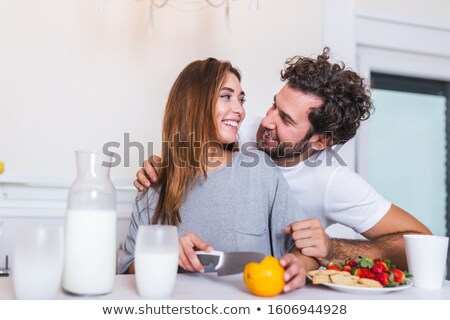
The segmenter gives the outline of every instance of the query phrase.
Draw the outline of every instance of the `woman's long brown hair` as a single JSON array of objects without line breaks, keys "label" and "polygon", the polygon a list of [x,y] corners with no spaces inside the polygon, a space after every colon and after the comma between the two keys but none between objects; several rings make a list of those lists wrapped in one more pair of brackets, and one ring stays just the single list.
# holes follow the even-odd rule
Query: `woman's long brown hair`
[{"label": "woman's long brown hair", "polygon": [[162,138],[163,143],[162,156],[162,166],[157,182],[154,187],[159,193],[159,199],[153,216],[151,220],[152,224],[164,224],[177,225],[181,223],[180,208],[183,201],[200,176],[207,177],[208,146],[216,145],[222,147],[219,142],[218,131],[214,116],[215,107],[221,87],[228,72],[234,73],[240,81],[241,77],[239,71],[228,62],[211,58],[191,62],[179,75],[172,87],[167,100],[163,121]]}]

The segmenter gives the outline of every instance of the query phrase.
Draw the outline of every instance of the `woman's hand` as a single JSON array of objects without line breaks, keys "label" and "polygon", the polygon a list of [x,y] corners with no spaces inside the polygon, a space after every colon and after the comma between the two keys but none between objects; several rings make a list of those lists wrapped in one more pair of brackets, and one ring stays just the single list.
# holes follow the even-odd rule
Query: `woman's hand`
[{"label": "woman's hand", "polygon": [[283,292],[289,292],[295,290],[304,286],[306,282],[306,277],[307,269],[306,264],[292,253],[288,253],[283,256],[279,259],[280,264],[282,265],[285,270],[284,274],[284,278],[285,284],[283,288]]},{"label": "woman's hand", "polygon": [[199,250],[209,252],[213,250],[212,246],[207,243],[200,238],[193,232],[190,232],[184,236],[179,238],[179,266],[186,270],[193,272],[204,272],[204,268],[197,256],[198,255],[194,252]]},{"label": "woman's hand", "polygon": [[144,189],[149,188],[152,182],[156,182],[160,171],[161,165],[161,158],[157,156],[153,155],[147,160],[145,160],[142,166],[136,174],[137,179],[134,181],[134,185],[139,191],[143,191]]},{"label": "woman's hand", "polygon": [[286,254],[279,259],[280,264],[282,265],[285,270],[283,277],[284,277],[285,284],[283,290],[285,292],[289,292],[305,286],[306,280],[306,276],[308,271],[315,270],[319,267],[319,263],[313,258],[301,254],[296,248],[290,253]]}]

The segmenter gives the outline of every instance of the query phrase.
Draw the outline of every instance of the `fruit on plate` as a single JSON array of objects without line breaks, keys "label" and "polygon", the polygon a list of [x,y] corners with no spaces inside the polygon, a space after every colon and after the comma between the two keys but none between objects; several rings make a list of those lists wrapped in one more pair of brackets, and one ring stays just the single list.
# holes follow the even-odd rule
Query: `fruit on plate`
[{"label": "fruit on plate", "polygon": [[355,260],[351,259],[346,259],[345,264],[345,266],[349,266],[350,268],[354,268],[358,266],[358,264]]},{"label": "fruit on plate", "polygon": [[386,263],[382,261],[377,261],[379,262],[374,263],[374,265],[371,270],[376,274],[381,274],[389,271],[389,270]]},{"label": "fruit on plate", "polygon": [[245,283],[249,291],[255,295],[263,297],[269,297],[274,296],[282,292],[285,283],[283,278],[284,272],[284,268],[280,264],[278,260],[272,256],[266,256],[261,263],[250,262],[245,266],[243,274]]},{"label": "fruit on plate", "polygon": [[351,274],[358,276],[361,278],[365,278],[372,279],[375,277],[375,273],[370,269],[366,267],[362,268],[356,268]]},{"label": "fruit on plate", "polygon": [[402,283],[404,280],[406,276],[405,273],[398,269],[394,269],[390,271],[393,276],[393,281],[397,283]]},{"label": "fruit on plate", "polygon": [[391,281],[390,280],[390,274],[386,272],[382,272],[384,273],[375,274],[373,278],[373,280],[374,280],[378,281],[381,285],[386,286],[388,286],[389,285]]},{"label": "fruit on plate", "polygon": [[328,264],[326,269],[331,270],[336,270],[341,271],[343,267],[342,266],[342,265],[336,262],[333,261]]},{"label": "fruit on plate", "polygon": [[406,283],[405,279],[411,277],[411,276],[408,272],[398,269],[391,263],[389,259],[373,259],[366,257],[360,256],[354,259],[350,258],[346,259],[343,266],[337,262],[331,262],[328,264],[326,269],[331,270],[345,271],[364,279],[370,279],[378,281],[383,287],[392,287],[405,284]]}]

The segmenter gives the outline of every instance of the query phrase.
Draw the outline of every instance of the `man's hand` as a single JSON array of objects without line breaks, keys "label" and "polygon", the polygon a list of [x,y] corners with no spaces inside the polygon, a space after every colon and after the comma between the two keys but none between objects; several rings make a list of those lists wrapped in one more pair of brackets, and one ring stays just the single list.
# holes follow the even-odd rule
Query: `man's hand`
[{"label": "man's hand", "polygon": [[288,253],[283,256],[279,259],[280,264],[282,265],[285,270],[284,274],[284,278],[285,284],[283,288],[283,292],[289,292],[295,290],[304,286],[306,281],[307,267],[304,262],[292,253]]},{"label": "man's hand", "polygon": [[156,182],[160,171],[161,163],[161,158],[157,156],[153,155],[147,160],[145,160],[142,166],[136,174],[137,179],[134,181],[134,185],[139,191],[143,191],[144,189],[149,188],[152,182]]},{"label": "man's hand", "polygon": [[303,255],[316,258],[322,265],[326,265],[332,253],[332,242],[326,233],[319,220],[317,219],[308,219],[296,222],[285,228],[284,231],[291,234],[296,246]]},{"label": "man's hand", "polygon": [[193,232],[190,232],[184,236],[179,238],[179,266],[186,270],[194,272],[204,272],[204,268],[200,262],[195,251],[197,250],[209,252],[213,250],[212,246],[207,243],[200,238]]}]

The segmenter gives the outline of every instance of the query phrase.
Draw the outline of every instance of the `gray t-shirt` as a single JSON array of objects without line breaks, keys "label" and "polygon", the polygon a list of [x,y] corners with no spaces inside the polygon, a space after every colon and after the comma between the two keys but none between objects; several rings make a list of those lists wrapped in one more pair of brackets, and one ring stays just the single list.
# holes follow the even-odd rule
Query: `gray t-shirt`
[{"label": "gray t-shirt", "polygon": [[[278,258],[285,254],[292,244],[292,237],[284,233],[283,229],[293,222],[306,219],[286,181],[270,158],[262,152],[255,150],[248,150],[243,153],[239,152],[235,153],[232,161],[227,167],[208,174],[207,179],[199,177],[196,185],[184,201],[180,210],[181,222],[178,226],[178,233],[180,237],[185,235],[189,232],[193,232],[216,249],[224,252],[243,251],[261,252]],[[144,196],[139,193],[133,206],[130,228],[120,258],[119,272],[124,274],[134,260],[135,239],[139,225],[149,225],[158,200],[158,192],[151,188]]]}]

